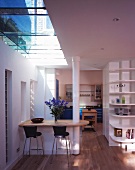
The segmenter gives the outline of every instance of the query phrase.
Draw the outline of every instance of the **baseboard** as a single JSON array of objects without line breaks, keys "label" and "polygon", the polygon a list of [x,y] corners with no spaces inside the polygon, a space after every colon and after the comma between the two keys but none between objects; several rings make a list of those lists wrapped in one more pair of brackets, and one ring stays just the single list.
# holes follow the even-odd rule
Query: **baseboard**
[{"label": "baseboard", "polygon": [[22,155],[18,157],[17,158],[14,162],[13,162],[6,166],[7,167],[3,170],[11,170],[15,165],[22,157]]}]

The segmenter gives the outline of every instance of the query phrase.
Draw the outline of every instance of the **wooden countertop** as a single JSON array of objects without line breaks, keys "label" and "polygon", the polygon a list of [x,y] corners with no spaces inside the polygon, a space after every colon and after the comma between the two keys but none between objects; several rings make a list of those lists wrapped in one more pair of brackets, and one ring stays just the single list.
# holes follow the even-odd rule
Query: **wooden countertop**
[{"label": "wooden countertop", "polygon": [[86,125],[90,122],[86,120],[81,120],[78,122],[73,122],[73,120],[59,120],[56,122],[53,120],[45,120],[41,123],[34,123],[30,120],[28,120],[19,124],[20,127],[27,126],[33,126],[44,127],[59,126],[69,126],[71,127],[82,126]]},{"label": "wooden countertop", "polygon": [[88,113],[96,113],[98,112],[94,109],[89,110],[87,109],[82,109],[82,113],[85,113],[83,112]]},{"label": "wooden countertop", "polygon": [[[97,111],[94,109],[89,110],[87,109],[83,109],[82,112],[82,120],[86,120],[90,121],[94,123],[94,127],[96,130],[97,124]],[[93,118],[88,118],[91,116]],[[84,131],[84,126],[83,129]]]}]

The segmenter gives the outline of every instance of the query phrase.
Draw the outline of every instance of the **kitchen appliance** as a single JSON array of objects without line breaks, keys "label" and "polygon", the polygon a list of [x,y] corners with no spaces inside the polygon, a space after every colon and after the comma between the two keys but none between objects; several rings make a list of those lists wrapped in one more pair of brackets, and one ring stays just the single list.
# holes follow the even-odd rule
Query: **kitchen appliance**
[{"label": "kitchen appliance", "polygon": [[115,114],[120,115],[130,115],[131,113],[131,108],[129,107],[120,107],[118,108],[114,108],[114,110]]}]

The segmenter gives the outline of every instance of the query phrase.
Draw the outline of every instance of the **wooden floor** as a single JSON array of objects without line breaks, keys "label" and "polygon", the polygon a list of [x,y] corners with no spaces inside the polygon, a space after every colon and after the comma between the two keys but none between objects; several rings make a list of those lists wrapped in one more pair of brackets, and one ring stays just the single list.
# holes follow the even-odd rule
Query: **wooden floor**
[{"label": "wooden floor", "polygon": [[120,170],[135,170],[135,154],[131,152],[127,152],[127,153],[123,152],[121,148],[117,147],[112,147],[108,146],[108,143],[106,139],[102,134],[102,124],[98,122],[98,127],[97,132],[91,131],[93,130],[86,130],[82,133],[81,144],[81,151],[80,155],[76,156],[71,155],[70,160],[70,164],[68,168],[68,164],[66,155],[62,155],[54,156],[52,164],[50,164],[50,159],[52,158],[48,155],[42,156],[43,155],[35,156],[37,155],[31,156],[26,156],[21,159],[12,169],[13,170],[69,170]]}]

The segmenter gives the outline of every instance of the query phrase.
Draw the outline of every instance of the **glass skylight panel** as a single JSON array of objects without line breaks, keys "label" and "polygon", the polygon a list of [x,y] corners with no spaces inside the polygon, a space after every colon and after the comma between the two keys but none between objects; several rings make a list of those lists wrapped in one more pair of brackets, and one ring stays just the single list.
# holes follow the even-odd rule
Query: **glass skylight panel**
[{"label": "glass skylight panel", "polygon": [[31,59],[37,59],[37,58],[46,60],[53,59],[61,59],[63,58],[65,62],[63,51],[62,51],[58,40],[56,35],[44,4],[43,0],[13,0],[15,1],[7,0],[0,0],[0,36],[1,36],[5,37],[3,39],[5,42],[7,44],[15,50],[21,53],[25,57]]},{"label": "glass skylight panel", "polygon": [[37,8],[41,7],[45,7],[45,5],[43,1],[44,0],[13,0],[15,1],[7,0],[1,0],[0,3],[0,7],[7,8],[28,8],[37,7]]},{"label": "glass skylight panel", "polygon": [[64,58],[64,55],[62,50],[48,50],[42,51],[44,50],[39,51],[41,50],[38,51],[38,55],[36,55],[37,53],[36,54],[35,50],[30,50],[30,52],[28,56],[27,54],[27,58],[32,58],[30,59],[39,58],[45,59],[49,58],[47,59],[58,58],[56,59]]}]

